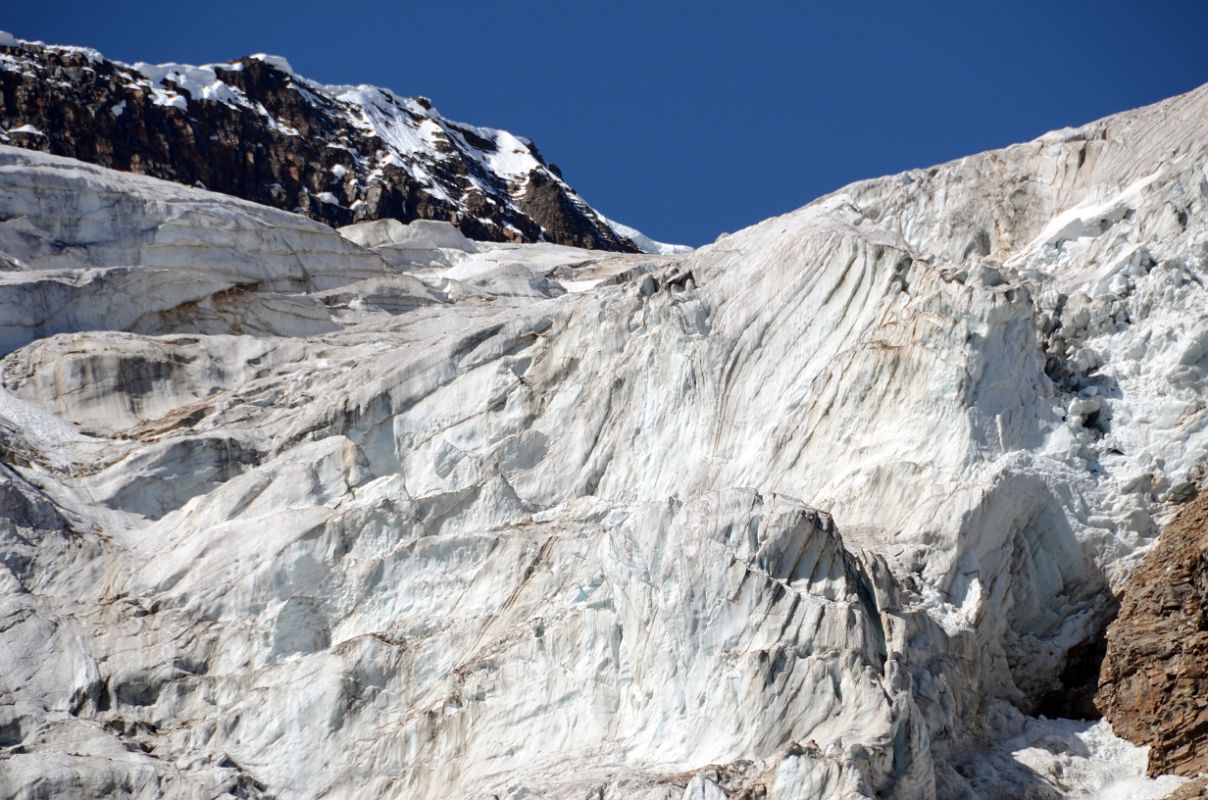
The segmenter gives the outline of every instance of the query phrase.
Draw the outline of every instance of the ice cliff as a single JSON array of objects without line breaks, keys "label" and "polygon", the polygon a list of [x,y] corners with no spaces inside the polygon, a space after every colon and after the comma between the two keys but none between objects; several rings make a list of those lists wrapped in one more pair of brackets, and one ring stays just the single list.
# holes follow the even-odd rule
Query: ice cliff
[{"label": "ice cliff", "polygon": [[5,797],[788,798],[1162,797],[1180,779],[1145,776],[1146,754],[1085,717],[1098,666],[1091,656],[1133,571],[1176,505],[1194,494],[1208,443],[1208,87],[1138,111],[925,170],[860,183],[687,254],[611,254],[556,245],[472,242],[447,223],[378,220],[335,230],[298,214],[34,151],[0,146],[0,792]]}]

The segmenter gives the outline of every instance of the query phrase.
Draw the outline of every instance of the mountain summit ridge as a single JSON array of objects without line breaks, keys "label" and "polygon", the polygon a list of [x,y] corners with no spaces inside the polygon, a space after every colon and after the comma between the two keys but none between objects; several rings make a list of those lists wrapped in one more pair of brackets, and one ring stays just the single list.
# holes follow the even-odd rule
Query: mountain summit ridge
[{"label": "mountain summit ridge", "polygon": [[609,220],[586,203],[529,139],[501,130],[452,121],[441,115],[425,97],[404,97],[388,89],[367,85],[325,85],[296,74],[284,57],[258,54],[209,65],[122,63],[89,48],[28,42],[0,33],[0,142],[205,188],[306,215],[334,226],[386,218],[407,222],[424,218],[451,222],[470,238],[485,241],[548,242],[592,249],[632,252],[665,247]]}]

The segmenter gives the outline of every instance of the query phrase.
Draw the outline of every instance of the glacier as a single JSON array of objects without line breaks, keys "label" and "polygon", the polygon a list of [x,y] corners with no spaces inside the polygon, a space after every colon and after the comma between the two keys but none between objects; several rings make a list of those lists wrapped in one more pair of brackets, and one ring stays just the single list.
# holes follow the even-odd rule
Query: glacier
[{"label": "glacier", "polygon": [[1162,103],[952,163],[859,183],[691,252],[609,253],[559,245],[474,242],[445,222],[377,220],[335,230],[298,214],[42,153],[0,145],[0,763],[0,796],[21,797],[859,798],[1161,797],[1181,779],[1145,777],[1143,754],[1100,723],[1050,719],[1074,653],[1100,638],[1126,580],[1176,503],[1205,473],[1208,349],[1208,87]]}]

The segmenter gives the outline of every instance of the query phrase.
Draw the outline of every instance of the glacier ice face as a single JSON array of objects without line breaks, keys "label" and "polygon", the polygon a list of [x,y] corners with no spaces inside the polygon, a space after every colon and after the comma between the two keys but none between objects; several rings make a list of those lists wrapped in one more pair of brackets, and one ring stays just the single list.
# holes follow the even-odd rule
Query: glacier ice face
[{"label": "glacier ice face", "polygon": [[1117,591],[1205,451],[1207,136],[1208,90],[1162,104],[954,163],[858,184],[688,254],[616,255],[560,246],[471,243],[449,227],[372,222],[335,232],[292,214],[36,153],[0,148],[0,327],[4,356],[0,378],[0,560],[4,585],[0,794],[105,792],[124,796],[771,797],[969,797],[1070,796],[1145,782],[1132,750],[1105,732],[1029,720],[1059,683],[1071,650],[1099,636]]}]

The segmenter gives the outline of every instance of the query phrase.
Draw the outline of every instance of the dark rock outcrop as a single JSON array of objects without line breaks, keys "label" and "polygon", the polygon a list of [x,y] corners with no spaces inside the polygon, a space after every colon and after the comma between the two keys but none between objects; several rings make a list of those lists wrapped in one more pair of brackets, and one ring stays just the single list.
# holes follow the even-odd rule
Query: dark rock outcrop
[{"label": "dark rock outcrop", "polygon": [[532,143],[502,131],[465,125],[444,119],[425,98],[406,98],[376,87],[328,87],[294,75],[283,60],[258,55],[207,67],[130,65],[112,61],[91,50],[22,42],[0,48],[0,142],[206,188],[305,215],[335,226],[390,217],[406,222],[418,219],[450,220],[470,238],[498,241],[548,241],[588,248],[633,252],[638,248],[617,233],[562,180],[559,170],[547,164]]},{"label": "dark rock outcrop", "polygon": [[1136,744],[1150,745],[1149,768],[1150,774],[1171,773],[1192,776],[1208,772],[1208,494],[1203,493],[1183,507],[1163,531],[1159,541],[1130,578],[1118,616],[1108,630],[1108,645],[1095,702],[1116,732]]}]

